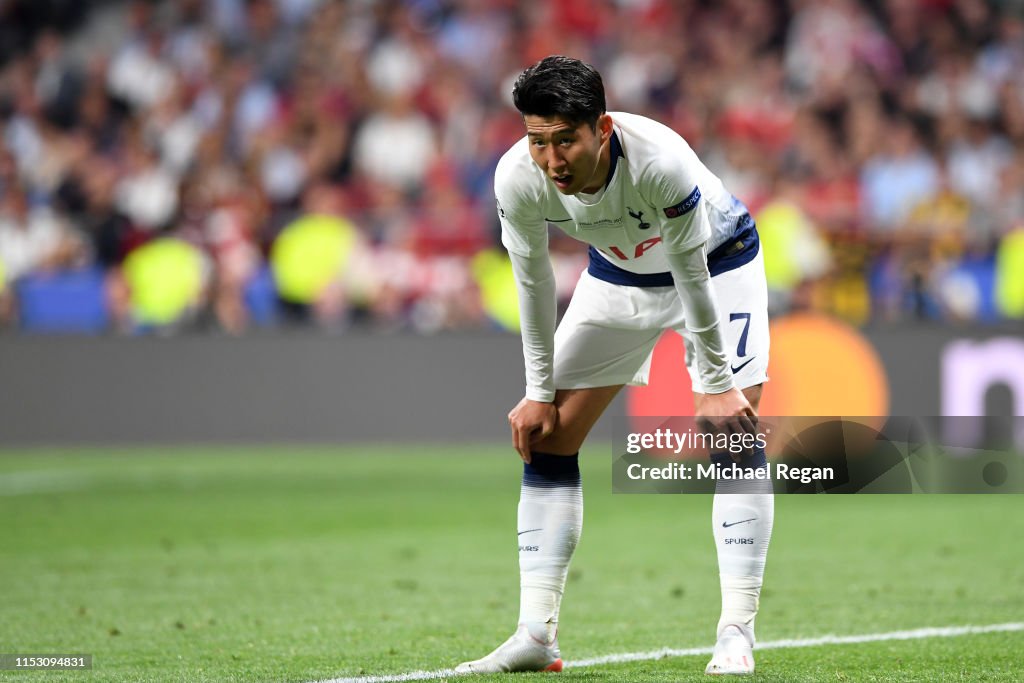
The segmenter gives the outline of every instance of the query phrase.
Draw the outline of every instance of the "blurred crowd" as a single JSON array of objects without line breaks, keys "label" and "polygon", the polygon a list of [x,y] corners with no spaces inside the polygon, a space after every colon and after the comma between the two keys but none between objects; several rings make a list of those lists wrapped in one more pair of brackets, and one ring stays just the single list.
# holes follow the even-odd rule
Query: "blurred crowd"
[{"label": "blurred crowd", "polygon": [[[420,330],[516,325],[508,265],[501,252],[492,189],[495,162],[524,131],[510,100],[511,82],[525,66],[551,53],[570,54],[595,64],[605,77],[610,109],[646,114],[675,128],[754,213],[762,235],[774,312],[808,309],[832,312],[856,324],[893,320],[988,321],[1024,318],[1024,3],[975,0],[203,0],[149,1],[0,0],[0,327],[22,327],[33,292],[92,283],[105,330],[202,328],[239,333],[261,324]],[[579,244],[552,234],[560,297],[565,301],[587,259]]]}]

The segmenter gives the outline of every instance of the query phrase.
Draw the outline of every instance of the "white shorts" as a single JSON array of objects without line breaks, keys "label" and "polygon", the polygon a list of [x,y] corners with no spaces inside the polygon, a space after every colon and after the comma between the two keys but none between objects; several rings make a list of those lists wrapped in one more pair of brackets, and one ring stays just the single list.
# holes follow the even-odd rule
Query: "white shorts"
[{"label": "white shorts", "polygon": [[[584,271],[578,282],[569,306],[555,333],[554,344],[554,381],[556,389],[589,388],[624,384],[647,385],[654,346],[665,330],[674,330],[684,338],[687,365],[694,392],[703,393],[700,377],[695,366],[693,341],[686,329],[682,306],[674,287],[637,287],[612,284],[596,278]],[[720,325],[737,387],[743,389],[767,381],[769,342],[766,283],[762,255],[760,251],[750,263],[712,277],[711,284],[721,316]]]}]

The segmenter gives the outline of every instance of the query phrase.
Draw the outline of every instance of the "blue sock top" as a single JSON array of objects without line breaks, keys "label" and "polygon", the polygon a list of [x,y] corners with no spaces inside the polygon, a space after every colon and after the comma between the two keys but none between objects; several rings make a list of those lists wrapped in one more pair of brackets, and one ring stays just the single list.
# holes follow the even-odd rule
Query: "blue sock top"
[{"label": "blue sock top", "polygon": [[581,481],[578,458],[578,453],[567,456],[536,452],[531,452],[531,464],[524,463],[523,478],[523,483],[528,486],[545,487],[579,486]]}]

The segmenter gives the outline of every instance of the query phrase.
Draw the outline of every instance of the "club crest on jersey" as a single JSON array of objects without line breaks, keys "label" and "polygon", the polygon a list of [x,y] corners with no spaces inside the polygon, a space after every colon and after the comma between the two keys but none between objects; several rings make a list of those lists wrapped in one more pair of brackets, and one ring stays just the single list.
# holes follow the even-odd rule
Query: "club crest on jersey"
[{"label": "club crest on jersey", "polygon": [[694,191],[678,204],[664,209],[664,212],[667,218],[676,218],[684,215],[691,211],[697,204],[701,197],[699,187],[695,187]]},{"label": "club crest on jersey", "polygon": [[627,207],[627,211],[632,218],[638,221],[638,229],[643,230],[649,229],[651,226],[650,222],[643,221],[642,217],[644,212],[643,211],[635,212],[630,208],[632,207]]}]

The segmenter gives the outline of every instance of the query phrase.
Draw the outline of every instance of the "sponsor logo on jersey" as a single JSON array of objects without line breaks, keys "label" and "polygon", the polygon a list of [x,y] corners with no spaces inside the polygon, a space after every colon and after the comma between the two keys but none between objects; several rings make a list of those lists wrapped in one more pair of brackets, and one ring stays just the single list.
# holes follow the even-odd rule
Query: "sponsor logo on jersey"
[{"label": "sponsor logo on jersey", "polygon": [[[633,254],[632,259],[639,259],[648,250],[655,245],[661,242],[662,238],[660,236],[647,239],[632,247]],[[602,248],[601,251],[607,254],[610,251],[614,256],[620,260],[630,260],[630,258],[619,246],[610,246],[606,249]]]},{"label": "sponsor logo on jersey", "polygon": [[665,216],[671,219],[685,215],[695,208],[701,197],[699,187],[695,187],[694,191],[678,204],[664,209]]}]

